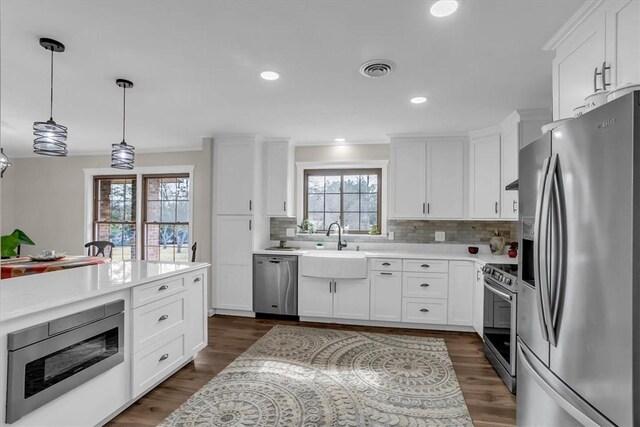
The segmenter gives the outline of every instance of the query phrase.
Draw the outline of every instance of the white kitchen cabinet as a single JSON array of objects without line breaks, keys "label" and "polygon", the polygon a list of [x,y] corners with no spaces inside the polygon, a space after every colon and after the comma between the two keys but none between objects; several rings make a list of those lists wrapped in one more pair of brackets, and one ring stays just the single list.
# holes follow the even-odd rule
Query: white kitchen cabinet
[{"label": "white kitchen cabinet", "polygon": [[426,211],[426,146],[424,142],[415,141],[403,142],[396,142],[392,141],[390,157],[390,188],[389,201],[391,218],[424,218]]},{"label": "white kitchen cabinet", "polygon": [[216,234],[215,241],[216,251],[214,298],[214,308],[222,309],[252,311],[252,263],[254,218],[250,216],[227,216],[217,215],[216,220]]},{"label": "white kitchen cabinet", "polygon": [[299,316],[369,320],[369,281],[365,279],[330,279],[301,276],[299,284]]},{"label": "white kitchen cabinet", "polygon": [[473,326],[473,310],[474,302],[473,297],[475,273],[474,263],[467,261],[449,261],[449,279],[448,312],[448,319],[447,323],[450,325],[456,325]]},{"label": "white kitchen cabinet", "polygon": [[208,304],[207,297],[207,290],[206,269],[202,273],[194,274],[185,277],[187,292],[187,324],[186,337],[187,353],[194,354],[206,346],[208,342],[207,313],[207,308]]},{"label": "white kitchen cabinet", "polygon": [[333,283],[332,279],[301,276],[299,283],[299,302],[298,307],[300,316],[317,317],[322,317],[329,318],[333,317]]},{"label": "white kitchen cabinet", "polygon": [[441,299],[409,298],[403,298],[402,321],[408,323],[442,324],[447,324],[447,299]]},{"label": "white kitchen cabinet", "polygon": [[463,141],[455,138],[394,138],[391,145],[390,210],[390,217],[395,218],[428,219],[458,219],[463,217]]},{"label": "white kitchen cabinet", "polygon": [[370,281],[370,319],[384,321],[401,321],[402,297],[402,273],[396,271],[392,272],[388,271],[372,271]]},{"label": "white kitchen cabinet", "polygon": [[289,217],[293,216],[294,155],[294,148],[287,139],[282,141],[268,141],[264,143],[264,175],[263,188],[265,208],[265,215],[272,217]]},{"label": "white kitchen cabinet", "polygon": [[482,265],[478,264],[475,264],[475,270],[473,296],[473,328],[481,338],[483,335],[483,327],[484,305],[484,278],[482,270]]},{"label": "white kitchen cabinet", "polygon": [[[611,69],[605,71],[606,89],[610,90],[617,85],[633,82],[640,83],[640,37],[638,29],[640,25],[640,3],[636,0],[606,0],[602,2],[586,2],[560,31],[545,45],[544,49],[555,51],[552,74],[553,78],[553,116],[554,120],[573,116],[573,109],[584,104],[584,98],[594,92],[594,70],[602,71],[603,63]],[[602,75],[595,79],[596,89],[602,89]]]},{"label": "white kitchen cabinet", "polygon": [[500,132],[498,128],[470,133],[469,154],[469,191],[470,195],[469,216],[474,219],[500,219],[501,181],[501,149]]},{"label": "white kitchen cabinet", "polygon": [[214,165],[215,213],[219,215],[252,215],[256,210],[259,203],[256,196],[256,180],[261,180],[260,173],[262,169],[259,163],[261,159],[261,150],[262,146],[260,140],[250,136],[239,136],[235,137],[222,137],[214,139]]},{"label": "white kitchen cabinet", "polygon": [[426,217],[430,219],[450,219],[463,218],[463,143],[459,141],[449,141],[437,142],[427,142],[426,197],[427,204]]}]

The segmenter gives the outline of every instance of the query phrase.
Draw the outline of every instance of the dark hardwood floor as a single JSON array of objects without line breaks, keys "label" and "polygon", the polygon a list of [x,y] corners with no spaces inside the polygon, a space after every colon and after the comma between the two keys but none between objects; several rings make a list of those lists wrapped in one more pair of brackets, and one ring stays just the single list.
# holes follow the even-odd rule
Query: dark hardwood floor
[{"label": "dark hardwood floor", "polygon": [[501,426],[515,426],[515,398],[506,388],[483,354],[482,342],[476,334],[466,333],[428,331],[413,329],[381,328],[272,320],[219,316],[209,317],[209,345],[198,354],[197,358],[140,399],[108,424],[113,427],[120,426],[154,426],[161,421],[275,325],[282,324],[372,332],[444,338],[467,405],[476,427]]}]

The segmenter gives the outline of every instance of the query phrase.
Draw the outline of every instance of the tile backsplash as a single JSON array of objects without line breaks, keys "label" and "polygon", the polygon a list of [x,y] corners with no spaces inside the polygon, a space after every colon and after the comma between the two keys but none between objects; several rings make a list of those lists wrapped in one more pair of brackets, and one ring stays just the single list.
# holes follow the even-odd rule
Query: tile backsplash
[{"label": "tile backsplash", "polygon": [[[435,243],[435,231],[445,231],[445,243],[465,243],[472,244],[487,243],[496,229],[508,242],[517,240],[518,221],[503,221],[443,220],[439,221],[419,220],[388,220],[388,231],[394,232],[394,241],[389,240],[382,236],[357,235],[349,234],[349,241],[370,241],[374,239],[378,242],[401,243]],[[286,237],[286,228],[297,228],[296,218],[270,218],[270,240],[307,241],[321,241],[334,238],[328,238],[322,234],[309,235],[298,235],[294,237]]]}]

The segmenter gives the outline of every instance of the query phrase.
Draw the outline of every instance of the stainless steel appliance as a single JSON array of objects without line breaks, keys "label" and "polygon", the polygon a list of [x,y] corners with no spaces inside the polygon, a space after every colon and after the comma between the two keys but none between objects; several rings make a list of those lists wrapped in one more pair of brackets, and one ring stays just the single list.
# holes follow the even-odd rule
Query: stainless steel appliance
[{"label": "stainless steel appliance", "polygon": [[297,316],[298,312],[298,291],[297,287],[298,273],[298,256],[293,256],[254,255],[253,264],[253,310],[257,313]]},{"label": "stainless steel appliance", "polygon": [[111,303],[99,306],[68,316],[8,334],[8,361],[6,423],[12,423],[34,410],[124,361],[124,300],[118,300]]},{"label": "stainless steel appliance", "polygon": [[515,394],[516,382],[516,344],[517,276],[517,264],[487,264],[484,268],[484,301],[483,330],[484,350],[485,354],[509,390]]},{"label": "stainless steel appliance", "polygon": [[640,424],[640,93],[636,91],[593,110],[559,127],[520,150],[520,204],[521,250],[518,297],[518,382],[517,423],[521,426],[636,426]]}]

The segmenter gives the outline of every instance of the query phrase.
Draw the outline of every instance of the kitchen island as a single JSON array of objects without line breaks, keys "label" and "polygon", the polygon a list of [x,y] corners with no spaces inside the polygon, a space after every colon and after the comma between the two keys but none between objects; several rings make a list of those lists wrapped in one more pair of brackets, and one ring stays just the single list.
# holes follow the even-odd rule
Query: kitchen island
[{"label": "kitchen island", "polygon": [[[144,261],[124,261],[9,279],[0,281],[0,372],[5,381],[0,382],[0,421],[2,425],[29,426],[82,426],[103,424],[190,361],[207,343],[207,263],[175,263]],[[43,337],[25,341],[34,330],[44,333]],[[34,375],[33,365],[41,368]]]}]

